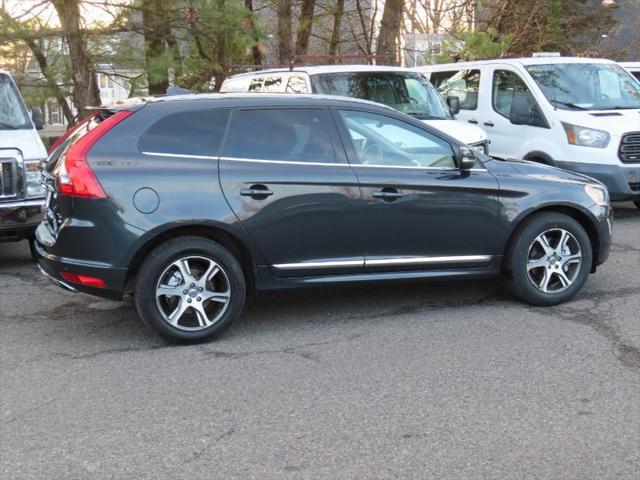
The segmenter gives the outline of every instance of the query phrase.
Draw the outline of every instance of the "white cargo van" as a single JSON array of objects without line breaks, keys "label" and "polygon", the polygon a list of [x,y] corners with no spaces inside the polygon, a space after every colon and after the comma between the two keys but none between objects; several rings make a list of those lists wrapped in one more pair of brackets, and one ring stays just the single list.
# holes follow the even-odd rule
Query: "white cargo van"
[{"label": "white cargo van", "polygon": [[32,111],[33,119],[27,110],[16,86],[8,72],[0,70],[0,241],[32,239],[37,225],[42,218],[45,190],[41,182],[39,163],[47,156],[45,148],[35,128],[42,128],[42,115],[36,108]]},{"label": "white cargo van", "polygon": [[488,155],[489,149],[487,136],[481,128],[454,120],[452,113],[458,112],[457,99],[449,99],[449,105],[440,98],[433,87],[424,76],[408,69],[397,67],[361,65],[332,65],[328,66],[297,66],[290,69],[272,69],[240,74],[227,78],[221,86],[221,92],[290,93],[307,93],[354,97],[381,103],[417,118]]},{"label": "white cargo van", "polygon": [[640,62],[620,62],[619,64],[628,71],[640,82]]},{"label": "white cargo van", "polygon": [[607,186],[613,200],[634,200],[640,209],[640,85],[627,71],[611,60],[549,56],[535,56],[531,58],[504,59],[436,65],[416,69],[428,76],[441,95],[459,97],[461,110],[457,115],[458,119],[484,128],[491,142],[491,155],[500,158],[521,158],[549,164],[588,175],[601,181]]}]

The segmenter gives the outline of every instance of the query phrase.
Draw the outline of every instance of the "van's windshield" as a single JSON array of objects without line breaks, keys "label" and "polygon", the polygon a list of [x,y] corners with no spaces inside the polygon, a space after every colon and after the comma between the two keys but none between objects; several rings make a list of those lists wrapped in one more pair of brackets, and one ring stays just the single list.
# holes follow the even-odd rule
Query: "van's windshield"
[{"label": "van's windshield", "polygon": [[567,63],[565,64],[541,64],[526,66],[527,70],[540,87],[546,97],[555,107],[566,110],[597,110],[630,109],[640,108],[640,86],[630,74],[615,64],[597,63]]},{"label": "van's windshield", "polygon": [[11,78],[7,74],[0,73],[0,130],[30,129],[32,126],[30,119],[23,102]]},{"label": "van's windshield", "polygon": [[311,75],[311,82],[313,93],[358,98],[378,102],[420,119],[450,119],[451,117],[442,99],[427,79],[421,75],[408,72],[347,72],[343,73],[332,73]]}]

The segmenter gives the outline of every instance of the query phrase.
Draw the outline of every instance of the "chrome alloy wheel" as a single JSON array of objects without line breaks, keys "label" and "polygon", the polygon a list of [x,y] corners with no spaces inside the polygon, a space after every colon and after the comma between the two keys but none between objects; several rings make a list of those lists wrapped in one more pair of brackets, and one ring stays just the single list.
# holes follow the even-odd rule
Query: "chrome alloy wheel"
[{"label": "chrome alloy wheel", "polygon": [[157,305],[165,321],[176,328],[187,331],[195,331],[204,329],[216,323],[226,311],[230,300],[230,284],[226,273],[221,266],[209,258],[198,256],[188,256],[179,259],[170,264],[162,273],[156,285],[155,291]]},{"label": "chrome alloy wheel", "polygon": [[563,229],[558,228],[548,230],[540,234],[532,243],[527,254],[526,267],[529,280],[533,283],[536,288],[543,292],[552,294],[562,292],[572,285],[578,276],[582,262],[582,254],[579,243],[571,233]]}]

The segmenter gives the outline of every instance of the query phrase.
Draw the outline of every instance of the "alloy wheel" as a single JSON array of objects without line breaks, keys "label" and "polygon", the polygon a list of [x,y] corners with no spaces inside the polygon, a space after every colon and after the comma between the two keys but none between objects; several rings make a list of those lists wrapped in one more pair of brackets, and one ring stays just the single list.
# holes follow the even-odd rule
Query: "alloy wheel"
[{"label": "alloy wheel", "polygon": [[156,303],[164,320],[174,327],[186,331],[195,331],[207,328],[218,322],[227,309],[231,296],[229,278],[221,265],[208,258],[200,256],[187,256],[179,259],[170,264],[161,274],[155,288]]},{"label": "alloy wheel", "polygon": [[544,293],[553,294],[564,291],[573,284],[579,274],[582,262],[582,253],[579,244],[574,235],[564,229],[556,228],[547,230],[536,237],[530,246],[527,255],[526,266],[528,277],[535,287]]}]

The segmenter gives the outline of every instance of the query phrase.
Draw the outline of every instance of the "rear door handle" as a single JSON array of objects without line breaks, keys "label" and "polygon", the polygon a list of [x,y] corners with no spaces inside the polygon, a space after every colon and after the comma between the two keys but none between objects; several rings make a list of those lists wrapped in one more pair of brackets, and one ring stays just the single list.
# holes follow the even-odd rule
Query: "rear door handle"
[{"label": "rear door handle", "polygon": [[374,198],[379,198],[383,200],[388,202],[393,201],[403,196],[404,195],[394,188],[383,188],[382,190],[371,193]]},{"label": "rear door handle", "polygon": [[249,196],[256,199],[263,199],[275,193],[269,189],[265,185],[257,184],[258,185],[253,185],[249,188],[242,188],[240,191],[240,195],[245,196]]},{"label": "rear door handle", "polygon": [[487,122],[482,123],[486,126],[490,127],[494,127],[494,123],[491,121],[485,121]]},{"label": "rear door handle", "polygon": [[473,124],[477,124],[479,123],[478,120],[474,119],[470,119],[469,118],[468,123]]}]

